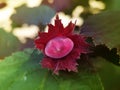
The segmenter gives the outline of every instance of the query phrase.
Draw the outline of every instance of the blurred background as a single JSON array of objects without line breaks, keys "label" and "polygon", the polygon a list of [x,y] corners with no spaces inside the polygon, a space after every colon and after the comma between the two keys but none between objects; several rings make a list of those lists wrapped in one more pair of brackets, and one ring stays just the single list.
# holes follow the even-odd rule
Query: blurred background
[{"label": "blurred background", "polygon": [[120,0],[0,0],[0,59],[2,59],[7,56],[11,55],[13,52],[22,50],[26,48],[34,48],[34,40],[36,37],[39,31],[47,31],[47,24],[50,23],[54,24],[54,20],[56,13],[60,15],[58,16],[61,18],[64,25],[65,27],[70,21],[75,22],[77,19],[76,26],[76,31],[79,32],[79,28],[89,16],[100,13],[106,11],[118,10],[120,7],[119,2],[120,4]]},{"label": "blurred background", "polygon": [[[83,24],[90,16],[95,16],[93,15],[108,11],[109,12],[113,14],[107,15],[110,13],[105,13],[105,17],[99,16],[101,17],[97,20],[101,20],[98,22],[94,17],[90,20],[93,21],[93,26],[95,26],[101,30],[101,27],[104,33],[104,37],[110,28],[112,30],[117,29],[116,32],[108,34],[109,39],[103,39],[103,41],[106,40],[107,45],[110,39],[111,41],[109,42],[113,41],[114,45],[119,45],[119,42],[117,44],[116,41],[117,40],[119,41],[119,37],[115,37],[115,36],[119,36],[119,32],[120,28],[119,29],[120,23],[119,14],[118,12],[114,14],[112,11],[119,11],[120,9],[120,0],[0,0],[0,61],[1,61],[6,57],[17,51],[21,51],[27,48],[34,48],[34,40],[37,36],[39,31],[43,31],[47,32],[47,24],[51,23],[54,24],[55,15],[58,14],[64,26],[66,26],[71,20],[74,24],[74,22],[77,21],[76,23],[75,32],[78,33],[80,32],[80,28]],[[104,86],[105,86],[105,90],[120,90],[120,85],[119,87],[120,81],[120,68],[114,65],[104,61],[102,64],[103,64],[102,69],[100,69],[100,77]],[[119,58],[116,47],[110,50],[110,49],[106,47],[104,48],[103,46],[103,49],[100,48],[101,53],[107,57],[108,61],[112,60],[113,63],[119,63]],[[17,66],[18,64],[10,62],[12,63],[7,67],[9,68],[5,68],[6,66],[9,62],[8,61],[4,66],[4,62],[3,64],[4,67],[1,66],[1,72],[3,68],[3,71],[1,79],[2,80],[6,83],[6,81],[12,80],[16,81],[17,80],[10,77],[10,79],[6,78],[6,74],[8,76],[12,75],[11,70],[15,70],[13,69],[17,70],[15,66],[13,65]],[[98,62],[98,67],[100,67],[100,62]],[[23,78],[23,72],[21,73],[20,71],[20,76],[21,74]],[[4,84],[0,84],[4,86],[6,84],[2,83]],[[101,23],[103,19],[103,23],[101,25]],[[17,76],[18,78],[18,74],[14,74]],[[3,78],[3,77],[5,77],[5,82]],[[109,18],[111,19],[109,23]],[[112,40],[111,39],[111,35],[113,39]],[[97,61],[102,61],[101,59]],[[90,22],[89,24],[92,26]],[[12,77],[16,78],[15,76]],[[33,80],[34,78],[30,79]],[[11,67],[10,71],[9,69]],[[38,80],[38,78],[35,79]],[[106,16],[108,15],[109,17]],[[96,58],[95,61],[97,60]],[[119,50],[120,51],[120,47]]]}]

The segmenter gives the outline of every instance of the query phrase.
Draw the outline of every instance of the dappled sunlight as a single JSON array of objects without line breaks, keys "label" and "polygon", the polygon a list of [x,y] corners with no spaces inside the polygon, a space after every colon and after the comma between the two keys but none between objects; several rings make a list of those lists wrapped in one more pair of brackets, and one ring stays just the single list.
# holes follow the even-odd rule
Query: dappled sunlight
[{"label": "dappled sunlight", "polygon": [[[9,0],[5,3],[7,3],[7,6],[5,8],[1,9],[0,10],[0,18],[1,16],[0,23],[0,28],[4,28],[5,31],[10,32],[12,31],[12,25],[11,27],[12,21],[11,22],[10,18],[13,13],[15,13],[15,8],[20,6],[24,4],[25,4],[29,7],[35,7],[39,5],[40,5],[40,4],[42,0],[33,0],[35,1],[31,0],[13,0],[15,1],[11,0]],[[26,41],[26,38],[33,38],[35,34],[39,31],[38,30],[37,26],[32,26],[28,27],[30,26],[26,26],[22,25],[25,27],[20,28],[16,28],[13,33],[14,33],[15,36],[18,37],[19,40],[23,43],[27,42]]]},{"label": "dappled sunlight", "polygon": [[18,36],[18,38],[22,43],[26,43],[27,38],[33,39],[37,36],[39,29],[37,26],[33,25],[29,26],[27,25],[23,25],[23,26],[19,28],[15,28],[13,32],[13,33],[17,38]]},{"label": "dappled sunlight", "polygon": [[40,5],[42,1],[43,0],[27,0],[27,2],[26,3],[28,7],[35,7]]},{"label": "dappled sunlight", "polygon": [[33,7],[38,6],[41,2],[43,0],[33,0],[35,1],[31,0],[13,0],[15,1],[11,0],[9,0],[5,3],[7,3],[7,5],[4,9],[0,9],[0,18],[1,16],[0,21],[0,28],[4,28],[7,32],[10,32],[12,29],[11,25],[12,21],[11,22],[10,18],[13,13],[15,13],[15,9],[13,8],[18,7],[24,4],[25,4],[29,7]]},{"label": "dappled sunlight", "polygon": [[0,0],[0,90],[62,90],[96,90],[120,90],[120,56],[120,22],[120,0]]},{"label": "dappled sunlight", "polygon": [[[7,3],[8,4],[6,8],[5,6],[5,8],[0,10],[1,19],[0,20],[0,27],[5,29],[7,32],[11,32],[12,28],[11,23],[13,22],[10,19],[11,16],[14,12],[15,14],[15,9],[13,8],[18,7],[24,4],[25,4],[29,7],[33,7],[38,6],[41,4],[42,0],[33,0],[35,1],[31,0],[8,0]],[[82,25],[84,21],[80,16],[83,11],[84,11],[84,7],[82,6],[78,6],[73,10],[72,15],[72,17],[68,15],[63,12],[58,12],[60,18],[62,18],[62,22],[64,26],[67,26],[68,22],[72,21],[74,24],[76,20],[76,25],[82,26],[80,25]],[[24,26],[21,28],[16,28],[14,32],[13,32],[15,36],[17,36],[22,43],[25,43],[26,42],[26,38],[31,37],[32,39],[37,31],[38,33],[38,29],[37,26]],[[103,3],[100,1],[90,0],[89,3],[91,8],[93,8],[92,11],[94,13],[98,12],[98,9],[97,12],[94,8],[104,9],[105,7],[104,3]],[[53,0],[47,0],[50,2],[48,3],[53,3]],[[51,21],[52,24],[55,18],[54,16]],[[46,26],[45,31],[47,31],[47,27]]]},{"label": "dappled sunlight", "polygon": [[82,12],[84,11],[84,7],[79,5],[79,6],[76,7],[72,13],[72,16],[75,17],[79,17]]},{"label": "dappled sunlight", "polygon": [[76,25],[81,26],[82,25],[84,20],[83,20],[81,16],[80,18],[80,16],[84,10],[84,7],[79,5],[80,6],[78,6],[73,10],[72,15],[72,20],[76,20]]},{"label": "dappled sunlight", "polygon": [[4,28],[7,32],[10,32],[12,27],[11,28],[11,24],[12,20],[11,22],[10,17],[14,11],[12,8],[7,7],[5,8],[0,10],[0,18],[1,16],[0,21],[0,28]]},{"label": "dappled sunlight", "polygon": [[18,7],[24,4],[25,4],[29,7],[34,7],[40,5],[40,2],[41,4],[42,0],[13,0],[15,1],[12,0],[8,0],[8,2],[7,0],[8,6],[13,7]]},{"label": "dappled sunlight", "polygon": [[89,0],[89,4],[91,8],[91,12],[94,14],[101,12],[100,11],[100,10],[104,10],[105,9],[105,5],[102,1],[90,0]]},{"label": "dappled sunlight", "polygon": [[[76,21],[76,25],[77,25],[81,26],[83,23],[83,19],[81,17],[77,16],[73,16],[71,18],[71,16],[64,13],[64,12],[61,12],[57,13],[59,16],[61,20],[62,18],[62,22],[65,28],[68,24],[68,22],[72,21],[74,24]],[[54,16],[51,21],[52,24],[54,24],[54,22],[55,16]]]},{"label": "dappled sunlight", "polygon": [[18,7],[24,4],[25,4],[26,0],[13,0],[15,1],[11,0],[8,0],[7,2],[8,6],[6,7],[13,7],[11,8],[16,7]]},{"label": "dappled sunlight", "polygon": [[[58,12],[60,13],[56,13],[58,14],[60,19],[62,19],[62,24],[63,22],[64,27],[67,26],[67,25],[71,18],[69,15],[66,15],[62,12]],[[51,22],[54,26],[54,21],[56,17],[55,15],[51,20]]]}]

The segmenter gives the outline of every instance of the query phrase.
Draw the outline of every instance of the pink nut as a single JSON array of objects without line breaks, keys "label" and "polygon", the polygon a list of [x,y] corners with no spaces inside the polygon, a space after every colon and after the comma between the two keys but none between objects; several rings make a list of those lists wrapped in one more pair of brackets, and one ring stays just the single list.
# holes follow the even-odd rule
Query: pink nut
[{"label": "pink nut", "polygon": [[47,43],[47,44],[45,48],[45,54],[49,57],[54,58],[58,59],[56,58],[61,58],[69,54],[72,50],[74,46],[74,45],[73,41],[69,38],[65,37],[57,37],[52,39]]}]

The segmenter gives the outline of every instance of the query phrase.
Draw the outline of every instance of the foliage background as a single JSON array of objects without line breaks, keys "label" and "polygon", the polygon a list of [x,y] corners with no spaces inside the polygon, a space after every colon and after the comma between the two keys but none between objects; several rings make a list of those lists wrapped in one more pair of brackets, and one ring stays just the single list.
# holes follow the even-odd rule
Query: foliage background
[{"label": "foliage background", "polygon": [[[119,87],[120,81],[120,56],[119,58],[120,52],[120,21],[120,0],[63,0],[65,1],[59,0],[4,0],[0,0],[0,58],[0,90],[24,90],[28,89],[33,90],[120,90],[120,85]],[[49,23],[53,23],[54,18],[57,12],[60,17],[65,27],[71,19],[74,23],[76,19],[77,21],[75,29],[75,33],[80,33],[92,38],[92,42],[95,46],[93,55],[89,55],[89,62],[92,63],[92,67],[87,61],[80,62],[80,73],[73,73],[61,72],[60,76],[56,76],[51,74],[51,72],[47,70],[40,67],[39,63],[42,57],[42,53],[34,49],[34,41],[39,31],[47,31],[46,25]]]}]

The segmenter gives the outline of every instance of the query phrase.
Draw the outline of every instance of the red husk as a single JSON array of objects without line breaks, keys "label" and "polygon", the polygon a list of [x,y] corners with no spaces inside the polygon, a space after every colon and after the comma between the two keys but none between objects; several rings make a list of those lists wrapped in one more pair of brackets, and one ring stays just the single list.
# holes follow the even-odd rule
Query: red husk
[{"label": "red husk", "polygon": [[[75,25],[71,22],[69,23],[67,27],[64,28],[62,23],[61,22],[61,21],[58,16],[58,15],[56,16],[55,25],[49,24],[48,25],[48,32],[39,32],[38,38],[34,40],[36,41],[35,42],[36,48],[37,48],[42,51],[43,51],[44,57],[41,62],[41,64],[43,68],[47,68],[53,71],[53,73],[58,74],[59,72],[59,70],[66,70],[75,72],[79,71],[77,69],[77,65],[78,65],[76,60],[79,58],[80,58],[81,53],[85,53],[83,54],[89,53],[89,47],[90,45],[86,42],[84,37],[80,35],[76,34],[73,33]],[[74,44],[74,48],[73,49],[69,54],[62,58],[57,59],[51,58],[45,55],[44,51],[46,46],[46,45],[49,41],[50,40],[56,37],[60,37],[62,36],[67,37],[71,39],[72,40]]]}]

